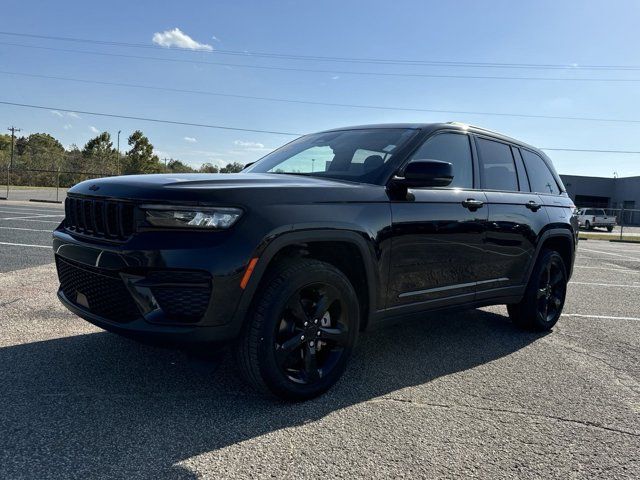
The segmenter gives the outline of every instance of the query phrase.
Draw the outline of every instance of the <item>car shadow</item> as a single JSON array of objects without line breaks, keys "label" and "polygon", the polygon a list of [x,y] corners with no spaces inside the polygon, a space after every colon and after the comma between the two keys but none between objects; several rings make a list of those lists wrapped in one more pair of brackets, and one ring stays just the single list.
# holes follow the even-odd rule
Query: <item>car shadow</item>
[{"label": "car shadow", "polygon": [[295,404],[278,401],[255,393],[237,379],[233,365],[228,355],[218,362],[190,356],[184,352],[141,345],[108,333],[95,333],[0,348],[0,382],[3,404],[0,419],[0,478],[65,478],[81,476],[129,477],[138,475],[177,478],[194,478],[191,471],[176,464],[199,454],[210,452],[281,429],[315,421],[335,411],[411,386],[425,384],[440,377],[473,368],[512,353],[539,339],[542,335],[517,331],[505,317],[484,311],[476,310],[461,313],[433,315],[363,333],[345,376],[332,390],[318,399]]}]

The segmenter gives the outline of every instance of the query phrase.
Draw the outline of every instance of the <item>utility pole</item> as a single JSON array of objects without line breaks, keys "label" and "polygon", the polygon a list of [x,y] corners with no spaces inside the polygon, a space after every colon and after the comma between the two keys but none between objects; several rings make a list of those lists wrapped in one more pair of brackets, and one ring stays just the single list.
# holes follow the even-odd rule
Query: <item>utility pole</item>
[{"label": "utility pole", "polygon": [[11,151],[10,164],[10,168],[13,168],[14,152],[15,134],[16,132],[20,132],[21,130],[13,126],[12,126],[7,129],[11,132]]},{"label": "utility pole", "polygon": [[117,163],[118,175],[120,175],[120,146],[119,148],[120,140],[120,135],[121,131],[119,130],[118,129],[117,136]]},{"label": "utility pole", "polygon": [[13,169],[14,151],[15,137],[15,133],[20,131],[22,131],[14,126],[12,126],[7,129],[11,132],[11,146],[10,161],[7,165],[7,177],[6,196],[7,200],[9,198],[9,194],[10,174],[12,167]]}]

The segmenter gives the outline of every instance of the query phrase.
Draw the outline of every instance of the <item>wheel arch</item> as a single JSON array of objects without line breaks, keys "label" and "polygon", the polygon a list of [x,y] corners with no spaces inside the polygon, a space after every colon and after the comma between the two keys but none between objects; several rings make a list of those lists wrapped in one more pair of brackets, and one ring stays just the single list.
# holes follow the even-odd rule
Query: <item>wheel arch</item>
[{"label": "wheel arch", "polygon": [[368,324],[371,316],[376,310],[377,289],[379,284],[374,261],[375,252],[372,242],[368,242],[362,234],[353,231],[309,230],[285,233],[270,241],[255,257],[258,259],[240,300],[234,317],[243,324],[257,291],[270,269],[281,260],[298,257],[313,258],[333,265],[344,273],[352,284],[356,292],[360,306],[360,328],[364,329]]},{"label": "wheel arch", "polygon": [[575,236],[569,229],[559,228],[553,228],[542,233],[538,241],[534,256],[528,270],[526,279],[528,283],[534,267],[543,249],[552,249],[556,251],[562,256],[567,272],[567,278],[570,278],[572,274],[575,254]]}]

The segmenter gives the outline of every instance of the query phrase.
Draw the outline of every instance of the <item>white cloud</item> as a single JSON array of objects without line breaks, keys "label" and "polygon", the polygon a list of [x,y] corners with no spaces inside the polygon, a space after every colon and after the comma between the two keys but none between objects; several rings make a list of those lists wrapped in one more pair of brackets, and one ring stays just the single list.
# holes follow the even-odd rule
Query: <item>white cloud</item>
[{"label": "white cloud", "polygon": [[155,32],[152,38],[153,43],[167,48],[176,47],[186,49],[206,51],[211,51],[214,49],[211,45],[200,43],[196,41],[176,27],[176,28],[162,32]]},{"label": "white cloud", "polygon": [[227,153],[236,155],[241,154],[245,152],[268,152],[272,150],[272,148],[266,147],[263,143],[251,141],[247,141],[235,140],[234,145],[242,148],[242,151],[235,150],[231,150]]},{"label": "white cloud", "polygon": [[74,112],[66,112],[64,113],[57,110],[50,110],[50,113],[61,118],[65,116],[76,119],[81,119],[80,115]]},{"label": "white cloud", "polygon": [[341,77],[337,75],[333,76],[330,78],[333,80],[337,80]]},{"label": "white cloud", "polygon": [[70,124],[65,124],[64,126],[63,124],[63,129],[66,130],[68,130],[72,128],[72,125]]},{"label": "white cloud", "polygon": [[101,133],[99,132],[101,131],[94,126],[89,126],[90,131],[95,134]]},{"label": "white cloud", "polygon": [[221,42],[221,41],[217,36],[213,35],[212,36],[211,38],[213,38],[211,39],[217,42]]},{"label": "white cloud", "polygon": [[194,137],[185,136],[184,139],[184,140],[188,142],[193,143],[197,142],[197,139]]},{"label": "white cloud", "polygon": [[250,148],[265,148],[264,144],[258,142],[246,141],[236,140],[235,139],[234,144],[238,146]]}]

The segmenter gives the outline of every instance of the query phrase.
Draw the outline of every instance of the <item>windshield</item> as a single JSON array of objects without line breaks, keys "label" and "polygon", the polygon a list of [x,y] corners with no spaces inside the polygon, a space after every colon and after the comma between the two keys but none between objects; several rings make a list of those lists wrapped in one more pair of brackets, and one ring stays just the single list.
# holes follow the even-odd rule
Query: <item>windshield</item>
[{"label": "windshield", "polygon": [[291,174],[333,178],[372,184],[389,166],[389,162],[400,146],[413,136],[415,129],[365,129],[337,131],[313,134],[302,137],[269,154],[244,171],[258,173]]}]

